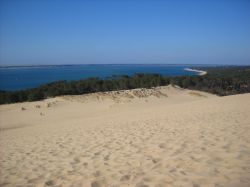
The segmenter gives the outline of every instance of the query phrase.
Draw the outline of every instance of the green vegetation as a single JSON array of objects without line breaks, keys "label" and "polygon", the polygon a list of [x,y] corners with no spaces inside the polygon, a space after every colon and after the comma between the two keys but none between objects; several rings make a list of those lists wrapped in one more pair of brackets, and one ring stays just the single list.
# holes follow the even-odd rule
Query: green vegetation
[{"label": "green vegetation", "polygon": [[77,95],[98,92],[129,89],[140,88],[148,88],[173,84],[185,88],[204,91],[222,96],[250,92],[250,66],[226,66],[221,67],[199,68],[208,72],[208,74],[201,76],[190,76],[168,77],[157,74],[137,74],[133,76],[114,76],[108,79],[91,78],[83,80],[73,81],[61,81],[49,83],[33,89],[29,89],[18,91],[0,91],[0,104],[28,101],[35,101],[62,95]]},{"label": "green vegetation", "polygon": [[207,71],[207,74],[203,76],[196,76],[186,77],[188,76],[182,77],[175,77],[173,80],[173,84],[179,85],[180,87],[209,92],[215,94],[222,96],[237,94],[244,93],[249,93],[250,91],[250,66],[221,66],[223,67],[219,67],[201,68],[201,70]]}]

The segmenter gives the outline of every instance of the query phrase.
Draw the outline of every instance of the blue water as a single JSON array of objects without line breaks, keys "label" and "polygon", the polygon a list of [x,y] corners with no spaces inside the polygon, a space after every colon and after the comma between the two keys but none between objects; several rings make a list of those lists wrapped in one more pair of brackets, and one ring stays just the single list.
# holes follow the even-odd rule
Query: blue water
[{"label": "blue water", "polygon": [[60,80],[76,80],[85,79],[90,77],[94,77],[107,78],[113,75],[132,75],[136,73],[157,73],[163,75],[173,76],[186,75],[198,75],[194,72],[185,71],[184,69],[193,66],[189,65],[63,65],[61,66],[48,66],[26,67],[0,67],[0,90],[19,90],[29,88],[33,88],[41,85],[47,83]]}]

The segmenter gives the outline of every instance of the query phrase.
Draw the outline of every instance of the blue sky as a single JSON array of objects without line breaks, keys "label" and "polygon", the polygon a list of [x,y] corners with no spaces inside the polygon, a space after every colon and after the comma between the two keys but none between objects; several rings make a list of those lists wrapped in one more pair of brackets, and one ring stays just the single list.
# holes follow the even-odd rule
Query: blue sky
[{"label": "blue sky", "polygon": [[188,63],[195,64],[250,64],[250,0],[151,0],[111,0],[107,1],[103,0],[35,0],[0,0],[0,65],[58,64],[124,63],[169,63],[184,64]]}]

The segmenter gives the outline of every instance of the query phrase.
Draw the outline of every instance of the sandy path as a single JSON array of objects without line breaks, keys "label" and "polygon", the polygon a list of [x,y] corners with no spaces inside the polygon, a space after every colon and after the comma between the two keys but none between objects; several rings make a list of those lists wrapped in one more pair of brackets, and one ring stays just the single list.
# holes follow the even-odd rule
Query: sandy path
[{"label": "sandy path", "polygon": [[[250,94],[239,95],[220,98],[204,93],[190,94],[190,91],[171,88],[163,88],[161,92],[167,95],[160,97],[151,96],[141,98],[125,99],[117,98],[120,102],[108,99],[95,100],[96,96],[90,95],[87,99],[80,96],[63,99],[59,98],[48,100],[56,104],[46,109],[44,103],[49,101],[1,106],[0,156],[0,186],[84,186],[88,187],[111,186],[136,186],[141,187],[152,186],[156,187],[175,186],[189,186],[194,187],[213,186],[250,186]],[[26,106],[26,111],[20,111],[21,106]],[[39,104],[41,108],[33,108]],[[41,111],[45,116],[39,115]]]}]

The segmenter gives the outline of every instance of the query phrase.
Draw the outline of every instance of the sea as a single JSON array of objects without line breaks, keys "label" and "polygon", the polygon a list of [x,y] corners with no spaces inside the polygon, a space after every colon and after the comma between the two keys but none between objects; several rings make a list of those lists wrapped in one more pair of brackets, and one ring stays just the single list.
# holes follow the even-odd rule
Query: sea
[{"label": "sea", "polygon": [[11,91],[21,90],[30,88],[34,88],[44,84],[56,81],[63,80],[78,80],[85,79],[93,77],[97,77],[105,79],[114,76],[127,75],[131,76],[137,73],[155,73],[168,76],[195,75],[199,74],[196,72],[186,71],[185,68],[192,68],[194,65],[177,65],[155,64],[96,64],[89,65],[59,65],[37,66],[30,66],[0,67],[0,90]]}]

